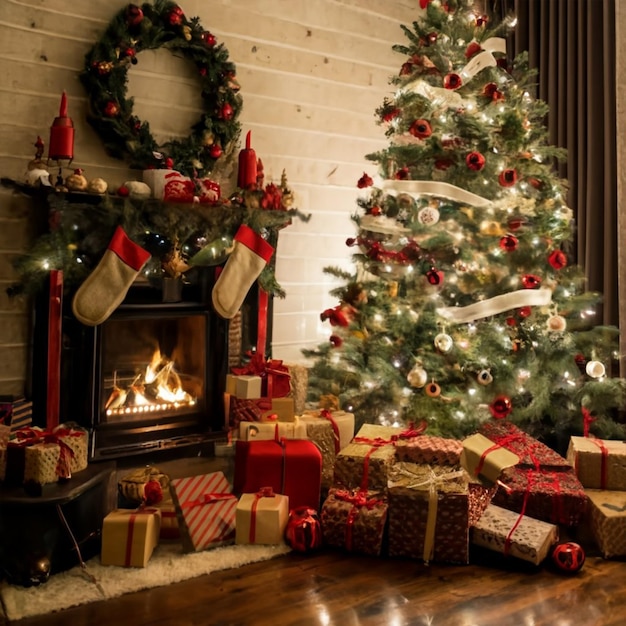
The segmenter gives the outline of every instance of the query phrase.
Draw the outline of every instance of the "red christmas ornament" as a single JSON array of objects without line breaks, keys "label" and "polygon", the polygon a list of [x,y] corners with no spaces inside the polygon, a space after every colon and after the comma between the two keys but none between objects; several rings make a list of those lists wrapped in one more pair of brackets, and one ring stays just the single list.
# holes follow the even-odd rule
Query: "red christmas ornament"
[{"label": "red christmas ornament", "polygon": [[543,183],[538,179],[534,177],[531,177],[527,179],[528,183],[534,188],[538,190],[540,190],[543,185]]},{"label": "red christmas ornament", "polygon": [[348,238],[345,243],[349,247],[353,247],[355,244],[356,246],[357,240],[354,238]]},{"label": "red christmas ornament", "polygon": [[168,169],[173,169],[174,165],[174,162],[172,158],[171,157],[167,157],[164,162],[165,168]]},{"label": "red christmas ornament", "polygon": [[560,572],[570,574],[574,574],[579,572],[582,568],[585,562],[586,557],[583,548],[578,544],[574,542],[566,542],[555,545],[551,557],[553,562]]},{"label": "red christmas ornament", "polygon": [[209,153],[211,157],[216,159],[220,157],[222,154],[222,149],[220,145],[218,144],[212,144],[209,150]]},{"label": "red christmas ornament", "polygon": [[378,216],[382,214],[382,209],[378,206],[374,206],[367,212],[370,214],[374,216]]},{"label": "red christmas ornament", "polygon": [[498,101],[504,99],[504,95],[498,88],[497,84],[493,82],[489,82],[484,86],[482,94],[486,97],[494,101]]},{"label": "red christmas ornament", "polygon": [[126,10],[126,14],[125,15],[126,19],[126,23],[130,26],[136,26],[140,24],[144,17],[142,9],[138,6],[133,4],[129,4]]},{"label": "red christmas ornament", "polygon": [[518,245],[518,239],[514,236],[509,234],[501,238],[499,244],[501,249],[507,252],[511,252],[517,249]]},{"label": "red christmas ornament", "polygon": [[234,111],[232,106],[228,103],[224,103],[221,108],[219,114],[220,117],[225,120],[231,120],[234,114]]},{"label": "red christmas ornament", "polygon": [[103,111],[106,117],[114,117],[118,115],[120,110],[118,105],[116,102],[110,101],[108,101]]},{"label": "red christmas ornament", "polygon": [[524,288],[529,289],[534,289],[540,286],[542,281],[540,277],[535,275],[527,274],[522,277],[522,284]]},{"label": "red christmas ornament", "polygon": [[517,324],[517,320],[513,317],[507,317],[505,321],[506,324],[510,327],[515,327]]},{"label": "red christmas ornament", "polygon": [[514,231],[520,229],[526,222],[525,218],[521,217],[517,217],[509,219],[508,224],[509,229],[514,230]]},{"label": "red christmas ornament", "polygon": [[472,41],[468,46],[466,49],[465,53],[465,57],[468,59],[472,57],[476,54],[482,49],[479,43],[475,41]]},{"label": "red christmas ornament", "polygon": [[433,267],[426,273],[426,277],[429,283],[429,284],[437,286],[442,285],[444,280],[444,276],[443,272],[437,270],[437,269]]},{"label": "red christmas ornament", "polygon": [[501,186],[506,187],[511,187],[515,185],[517,181],[517,173],[515,169],[507,169],[503,170],[499,176],[499,182]]},{"label": "red christmas ornament", "polygon": [[475,171],[479,171],[483,169],[485,165],[485,158],[480,152],[474,151],[469,153],[466,157],[466,164],[469,169]]},{"label": "red christmas ornament", "polygon": [[410,178],[410,173],[408,167],[407,168],[406,166],[401,168],[395,173],[394,178],[397,180],[409,180]]},{"label": "red christmas ornament", "polygon": [[453,164],[453,160],[449,158],[439,158],[435,160],[434,165],[436,169],[442,170],[446,170],[450,168]]},{"label": "red christmas ornament", "polygon": [[462,79],[458,74],[454,73],[450,73],[445,76],[443,80],[443,84],[444,88],[452,90],[456,90],[462,86]]},{"label": "red christmas ornament", "polygon": [[511,413],[512,409],[512,405],[511,401],[507,396],[501,395],[494,399],[494,401],[489,405],[489,409],[492,416],[496,419],[504,419]]},{"label": "red christmas ornament", "polygon": [[477,16],[476,23],[478,27],[486,26],[490,18],[486,15],[480,15],[482,16]]},{"label": "red christmas ornament", "polygon": [[180,7],[176,6],[168,13],[167,17],[168,23],[172,26],[181,25],[184,17],[184,12]]},{"label": "red christmas ornament", "polygon": [[211,47],[215,46],[216,42],[216,38],[215,37],[211,32],[207,31],[205,31],[202,35],[202,39],[205,43],[207,46]]},{"label": "red christmas ornament", "polygon": [[300,552],[308,552],[316,550],[320,548],[322,544],[322,536],[320,519],[316,510],[310,507],[302,506],[290,511],[289,517],[285,533],[285,542],[294,550]]},{"label": "red christmas ornament", "polygon": [[426,42],[427,40],[427,45],[434,45],[437,41],[438,36],[436,32],[432,32],[427,35]]},{"label": "red christmas ornament", "polygon": [[439,397],[441,393],[441,389],[439,385],[433,381],[429,384],[425,386],[425,393],[430,397]]},{"label": "red christmas ornament", "polygon": [[162,501],[163,497],[163,492],[161,484],[156,480],[150,480],[144,485],[144,489],[143,500],[147,506],[152,506]]},{"label": "red christmas ornament", "polygon": [[518,315],[523,319],[524,319],[528,317],[532,314],[532,308],[529,306],[523,306],[525,307],[520,307],[517,311]]},{"label": "red christmas ornament", "polygon": [[395,107],[385,111],[382,115],[381,118],[383,122],[389,122],[400,115],[401,111],[399,108]]},{"label": "red christmas ornament", "polygon": [[430,124],[427,120],[423,119],[418,119],[412,123],[409,129],[410,134],[417,138],[424,139],[432,135],[432,129]]},{"label": "red christmas ornament", "polygon": [[330,334],[329,340],[332,346],[336,348],[341,346],[343,342],[342,338],[337,335],[332,334],[331,336]]},{"label": "red christmas ornament", "polygon": [[123,185],[118,188],[117,194],[122,197],[128,197],[129,193],[130,193],[128,188],[124,185]]},{"label": "red christmas ornament", "polygon": [[364,172],[361,178],[358,180],[357,185],[358,188],[365,188],[373,185],[373,180],[368,174]]},{"label": "red christmas ornament", "polygon": [[549,264],[556,270],[564,269],[567,265],[567,256],[560,250],[555,250],[551,252],[548,258]]},{"label": "red christmas ornament", "polygon": [[400,76],[405,76],[410,75],[413,71],[414,64],[409,61],[406,61],[401,67],[399,73]]}]

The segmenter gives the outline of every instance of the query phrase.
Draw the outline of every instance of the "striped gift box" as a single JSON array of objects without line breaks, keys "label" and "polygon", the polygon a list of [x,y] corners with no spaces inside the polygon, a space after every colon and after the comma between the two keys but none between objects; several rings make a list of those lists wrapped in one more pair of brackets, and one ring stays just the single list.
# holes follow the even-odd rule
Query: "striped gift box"
[{"label": "striped gift box", "polygon": [[186,552],[195,552],[234,542],[235,536],[235,518],[238,499],[232,492],[232,488],[222,471],[207,474],[170,480],[172,498],[176,508],[183,547]]},{"label": "striped gift box", "polygon": [[17,398],[10,396],[0,396],[0,423],[10,427],[11,433],[29,426],[32,424],[32,401],[27,400],[23,397]]}]

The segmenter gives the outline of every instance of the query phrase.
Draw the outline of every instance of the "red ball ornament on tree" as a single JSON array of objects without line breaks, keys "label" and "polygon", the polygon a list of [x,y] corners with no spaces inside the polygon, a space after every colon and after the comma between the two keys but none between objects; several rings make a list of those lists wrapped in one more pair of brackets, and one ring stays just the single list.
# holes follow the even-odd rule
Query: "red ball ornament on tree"
[{"label": "red ball ornament on tree", "polygon": [[462,86],[462,79],[458,74],[454,73],[450,73],[445,76],[443,80],[443,84],[444,88],[452,90],[456,90]]},{"label": "red ball ornament on tree", "polygon": [[499,244],[501,249],[507,252],[511,252],[516,250],[518,246],[518,239],[514,236],[509,234],[501,238]]},{"label": "red ball ornament on tree", "polygon": [[532,274],[527,274],[522,277],[522,284],[524,288],[529,289],[534,289],[540,286],[542,281],[540,277]]},{"label": "red ball ornament on tree", "polygon": [[525,307],[520,307],[517,311],[518,314],[520,318],[524,319],[529,317],[532,313],[532,308],[529,306],[523,306]]},{"label": "red ball ornament on tree", "polygon": [[232,107],[229,103],[224,103],[221,108],[219,114],[222,119],[227,120],[231,120],[234,114],[234,111]]},{"label": "red ball ornament on tree", "polygon": [[118,115],[119,113],[119,107],[117,103],[112,101],[109,101],[105,106],[103,113],[108,117],[114,117]]},{"label": "red ball ornament on tree", "polygon": [[444,280],[444,274],[440,271],[433,267],[426,273],[426,277],[429,283],[430,284],[436,286],[442,285]]},{"label": "red ball ornament on tree", "polygon": [[133,4],[129,4],[126,10],[126,23],[130,26],[136,26],[140,24],[144,17],[142,9],[138,6]]},{"label": "red ball ornament on tree", "polygon": [[214,35],[208,31],[204,31],[202,35],[202,39],[208,47],[213,47],[216,43],[216,39]]},{"label": "red ball ornament on tree", "polygon": [[209,153],[211,157],[215,159],[219,158],[222,154],[222,149],[220,145],[218,144],[212,144],[209,150]]},{"label": "red ball ornament on tree", "polygon": [[167,16],[168,23],[172,26],[181,25],[183,20],[184,15],[183,11],[180,7],[176,6],[171,10]]},{"label": "red ball ornament on tree", "polygon": [[467,47],[465,53],[465,57],[468,59],[472,57],[476,54],[482,49],[479,43],[475,41],[472,41]]},{"label": "red ball ornament on tree", "polygon": [[548,258],[549,264],[556,270],[564,269],[567,265],[567,256],[560,250],[555,250],[551,252]]},{"label": "red ball ornament on tree", "polygon": [[466,164],[469,169],[475,171],[479,171],[483,169],[485,165],[485,157],[481,153],[476,151],[471,151],[466,157]]},{"label": "red ball ornament on tree", "polygon": [[285,533],[285,542],[294,550],[300,552],[310,552],[319,549],[322,544],[322,536],[320,519],[316,510],[310,507],[302,506],[290,511],[289,517]]},{"label": "red ball ornament on tree", "polygon": [[569,574],[574,574],[579,572],[583,567],[586,557],[583,548],[578,544],[574,542],[566,542],[555,545],[551,557],[553,562],[559,571]]},{"label": "red ball ornament on tree", "polygon": [[410,134],[417,138],[424,139],[430,137],[432,134],[432,128],[428,120],[422,119],[418,119],[412,123],[409,129]]},{"label": "red ball ornament on tree", "polygon": [[496,419],[504,419],[511,413],[512,409],[512,405],[511,400],[507,396],[501,395],[494,399],[494,401],[489,405],[489,409],[492,416]]},{"label": "red ball ornament on tree", "polygon": [[382,121],[387,123],[392,121],[394,118],[399,116],[401,112],[400,108],[395,107],[390,109],[389,109],[384,112],[381,117]]},{"label": "red ball ornament on tree", "polygon": [[501,186],[506,187],[511,187],[515,185],[517,181],[517,173],[515,169],[504,169],[499,176],[499,182]]}]

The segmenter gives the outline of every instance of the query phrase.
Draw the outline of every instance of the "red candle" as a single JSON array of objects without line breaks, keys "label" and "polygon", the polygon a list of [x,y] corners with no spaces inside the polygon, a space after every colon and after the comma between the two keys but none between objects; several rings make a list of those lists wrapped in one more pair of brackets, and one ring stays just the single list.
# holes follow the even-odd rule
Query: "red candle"
[{"label": "red candle", "polygon": [[255,151],[251,147],[251,131],[248,131],[246,138],[246,147],[240,151],[238,165],[238,180],[237,184],[240,189],[247,189],[255,186],[257,177],[257,163]]},{"label": "red candle", "polygon": [[67,98],[65,90],[62,95],[59,116],[56,117],[50,129],[50,137],[48,158],[55,161],[66,160],[72,161],[73,157],[74,128],[72,119],[67,116]]}]

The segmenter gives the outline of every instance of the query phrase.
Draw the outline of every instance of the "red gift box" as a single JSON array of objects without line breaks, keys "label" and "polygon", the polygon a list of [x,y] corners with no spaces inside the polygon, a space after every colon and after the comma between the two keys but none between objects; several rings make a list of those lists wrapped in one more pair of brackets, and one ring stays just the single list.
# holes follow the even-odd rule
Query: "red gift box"
[{"label": "red gift box", "polygon": [[277,493],[288,496],[290,509],[306,506],[318,510],[320,505],[321,491],[322,456],[317,446],[309,440],[283,439],[279,440],[249,441],[238,440],[235,445],[234,492],[239,493],[255,493],[268,485]]},{"label": "red gift box", "polygon": [[231,491],[231,487],[222,471],[207,474],[170,480],[170,487],[178,518],[183,547],[188,552],[199,551],[208,548],[235,542],[235,515],[238,499]]}]

